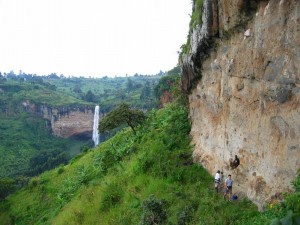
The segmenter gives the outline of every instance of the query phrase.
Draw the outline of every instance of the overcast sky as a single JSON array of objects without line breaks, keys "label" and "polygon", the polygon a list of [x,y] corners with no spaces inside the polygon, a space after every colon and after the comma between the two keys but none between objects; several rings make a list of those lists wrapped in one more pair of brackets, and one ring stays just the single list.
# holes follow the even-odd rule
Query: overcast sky
[{"label": "overcast sky", "polygon": [[141,74],[157,74],[160,70],[167,71],[177,65],[178,53],[181,45],[185,43],[188,32],[188,26],[192,7],[191,0],[0,0],[0,71],[5,72],[12,70],[18,74],[20,70],[27,73],[32,73],[40,75],[46,75],[54,72],[58,74],[92,77],[132,75],[136,73]]}]

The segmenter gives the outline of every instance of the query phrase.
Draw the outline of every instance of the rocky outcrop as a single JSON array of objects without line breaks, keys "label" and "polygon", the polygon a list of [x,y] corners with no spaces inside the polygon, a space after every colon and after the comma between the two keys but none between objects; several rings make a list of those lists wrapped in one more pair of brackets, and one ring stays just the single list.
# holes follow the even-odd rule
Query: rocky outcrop
[{"label": "rocky outcrop", "polygon": [[[181,87],[183,91],[188,92],[194,87],[196,83],[201,77],[201,73],[200,71],[202,62],[208,55],[208,51],[212,43],[212,38],[218,31],[218,12],[217,1],[204,1],[203,8],[203,14],[202,19],[203,23],[202,26],[197,25],[191,34],[191,41],[189,54],[183,54],[180,60],[181,62],[182,77],[181,82]],[[194,5],[193,7],[194,11],[195,9]]]},{"label": "rocky outcrop", "polygon": [[86,107],[69,107],[51,108],[43,106],[42,105],[41,110],[43,113],[43,117],[49,121],[50,121],[52,131],[53,135],[62,137],[67,138],[74,137],[72,138],[87,139],[91,139],[93,130],[93,121],[94,113],[92,108]]},{"label": "rocky outcrop", "polygon": [[[223,1],[206,0],[204,4],[214,4],[217,8],[211,8],[211,13],[218,21],[205,22],[204,27],[212,27],[214,31],[205,37],[214,45],[205,46],[205,57],[199,58],[203,43],[194,32],[201,34],[199,27],[193,31],[191,43],[198,47],[192,47],[190,52],[182,61],[182,89],[189,93],[190,113],[192,124],[191,136],[195,145],[193,157],[195,161],[201,163],[213,174],[219,169],[223,170],[225,174],[232,174],[234,181],[234,191],[244,193],[262,209],[264,204],[277,197],[278,193],[292,190],[291,183],[300,167],[300,37],[300,1],[293,0],[247,1],[243,0]],[[238,154],[241,164],[236,169],[232,170],[229,165],[229,160]],[[198,75],[199,80],[192,85],[193,82]]]},{"label": "rocky outcrop", "polygon": [[52,130],[52,134],[56,136],[67,138],[73,137],[74,138],[87,140],[92,138],[93,126],[94,112],[94,108],[87,106],[70,106],[52,107],[44,105],[37,105],[29,101],[25,101],[21,104],[27,111],[35,114],[35,115],[43,117],[46,121],[46,126]]}]

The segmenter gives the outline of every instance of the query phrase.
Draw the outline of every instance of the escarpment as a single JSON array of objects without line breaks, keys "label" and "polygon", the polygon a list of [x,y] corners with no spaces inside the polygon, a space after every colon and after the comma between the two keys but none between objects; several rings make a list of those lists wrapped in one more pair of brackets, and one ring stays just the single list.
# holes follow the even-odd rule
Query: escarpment
[{"label": "escarpment", "polygon": [[[232,174],[234,182],[234,191],[245,194],[262,209],[265,204],[276,199],[283,192],[292,191],[291,181],[295,178],[300,166],[300,19],[300,1],[294,0],[249,1],[243,0],[223,1],[213,0],[205,0],[203,4],[203,24],[195,27],[190,35],[190,51],[181,57],[182,77],[182,89],[189,94],[192,141],[195,145],[193,156],[195,161],[204,165],[212,174],[219,169],[224,171],[225,175]],[[229,165],[229,160],[236,155],[240,156],[240,164],[236,169],[232,170]]]},{"label": "escarpment", "polygon": [[93,120],[94,114],[93,110],[89,107],[69,107],[51,108],[43,106],[42,105],[41,109],[43,117],[50,123],[53,135],[62,137],[67,138],[73,137],[74,138],[88,140],[86,139],[91,139],[92,135],[93,127]]},{"label": "escarpment", "polygon": [[27,100],[22,103],[22,106],[28,111],[47,120],[45,121],[46,127],[51,129],[53,135],[66,138],[71,138],[69,137],[80,139],[87,140],[92,138],[93,126],[94,109],[90,106],[79,105],[75,106],[60,106],[56,107],[36,104]]}]

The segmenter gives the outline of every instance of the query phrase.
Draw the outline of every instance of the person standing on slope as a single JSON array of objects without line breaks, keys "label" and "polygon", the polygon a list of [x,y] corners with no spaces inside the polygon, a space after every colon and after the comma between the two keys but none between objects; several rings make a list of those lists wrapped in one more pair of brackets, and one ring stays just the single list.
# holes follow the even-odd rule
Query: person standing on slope
[{"label": "person standing on slope", "polygon": [[231,200],[232,192],[233,180],[231,179],[231,175],[229,174],[225,181],[225,187],[226,189],[224,195],[224,200],[227,195],[228,195],[228,199],[229,201]]},{"label": "person standing on slope", "polygon": [[214,179],[215,184],[215,189],[217,193],[219,192],[219,188],[221,179],[220,174],[220,172],[219,169],[215,175],[215,181]]}]

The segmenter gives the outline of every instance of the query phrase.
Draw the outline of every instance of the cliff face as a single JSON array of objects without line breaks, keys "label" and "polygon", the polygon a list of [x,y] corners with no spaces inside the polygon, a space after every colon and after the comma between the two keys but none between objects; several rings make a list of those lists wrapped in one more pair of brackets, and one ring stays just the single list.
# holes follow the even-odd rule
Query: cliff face
[{"label": "cliff face", "polygon": [[66,138],[73,137],[83,139],[89,139],[92,137],[93,127],[93,121],[94,113],[92,109],[88,108],[76,108],[69,107],[53,108],[55,109],[41,106],[41,110],[43,113],[43,117],[49,121],[51,121],[51,127],[53,135],[62,137]]},{"label": "cliff face", "polygon": [[93,127],[94,109],[90,107],[86,106],[76,106],[78,107],[65,106],[53,108],[45,105],[38,106],[28,101],[24,101],[22,105],[29,111],[37,115],[37,116],[41,116],[46,119],[46,126],[50,126],[52,131],[53,135],[61,137],[68,138],[72,137],[82,139],[91,139],[92,137]]},{"label": "cliff face", "polygon": [[[191,135],[194,145],[194,160],[202,164],[213,174],[219,169],[224,171],[225,176],[230,173],[233,177],[234,183],[234,192],[240,192],[246,195],[261,208],[267,202],[274,199],[279,193],[292,190],[291,183],[300,167],[300,25],[300,1],[294,0],[246,1],[242,0],[224,1],[204,0],[203,26],[194,28],[191,38],[191,48],[189,54],[182,57],[182,89],[189,93],[190,109],[190,116],[192,123]],[[241,162],[240,166],[233,170],[229,166],[229,160],[238,154]]]}]

